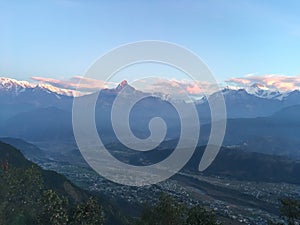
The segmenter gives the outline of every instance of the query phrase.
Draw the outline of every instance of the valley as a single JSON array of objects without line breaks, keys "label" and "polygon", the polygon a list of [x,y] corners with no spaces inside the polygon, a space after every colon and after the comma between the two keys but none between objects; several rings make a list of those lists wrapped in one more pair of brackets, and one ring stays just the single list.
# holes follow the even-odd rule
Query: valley
[{"label": "valley", "polygon": [[285,183],[252,182],[217,176],[207,176],[190,172],[181,172],[168,180],[152,186],[140,187],[131,187],[119,185],[109,181],[99,175],[89,168],[67,164],[51,163],[47,163],[42,166],[65,175],[76,184],[81,187],[94,193],[99,193],[106,196],[113,201],[118,203],[124,207],[125,212],[129,213],[133,216],[138,216],[140,213],[140,207],[147,202],[154,203],[157,201],[159,195],[163,192],[167,193],[180,202],[184,202],[189,205],[193,205],[199,202],[215,212],[220,220],[228,221],[232,221],[232,224],[259,224],[263,225],[268,224],[269,220],[278,222],[282,221],[279,216],[279,198],[283,197],[300,198],[300,185],[296,185]]}]

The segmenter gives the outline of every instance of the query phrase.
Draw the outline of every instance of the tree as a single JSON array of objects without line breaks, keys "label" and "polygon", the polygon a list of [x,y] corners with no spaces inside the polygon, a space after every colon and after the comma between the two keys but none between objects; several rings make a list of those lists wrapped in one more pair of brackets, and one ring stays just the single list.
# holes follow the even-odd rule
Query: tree
[{"label": "tree", "polygon": [[54,191],[52,190],[46,190],[48,191],[44,191],[43,196],[41,202],[43,206],[43,207],[39,220],[41,224],[46,225],[65,225],[68,223],[69,219],[67,208],[68,204],[67,198],[61,197]]},{"label": "tree", "polygon": [[142,214],[141,218],[137,221],[137,225],[213,225],[218,224],[213,214],[206,210],[201,206],[197,206],[190,208],[183,204],[177,202],[175,199],[168,195],[162,194],[159,199],[159,203],[153,206],[146,205]]},{"label": "tree", "polygon": [[103,225],[104,223],[104,214],[102,208],[97,202],[94,198],[89,198],[87,202],[85,204],[81,204],[77,206],[72,215],[71,224],[74,225]]},{"label": "tree", "polygon": [[43,184],[40,172],[38,170],[35,166],[33,166],[26,169],[16,168],[10,168],[4,171],[1,171],[0,182],[1,182],[0,189],[0,196],[1,200],[0,207],[0,212],[1,222],[4,224],[34,224],[36,221],[36,216],[38,212],[39,206],[39,199],[41,195],[41,191]]},{"label": "tree", "polygon": [[217,222],[214,214],[213,214],[205,209],[204,207],[198,205],[193,207],[188,211],[188,217],[186,223],[186,225],[212,225],[217,224]]},{"label": "tree", "polygon": [[281,204],[281,208],[280,210],[282,215],[284,219],[286,219],[289,225],[294,225],[297,220],[299,223],[300,215],[300,203],[298,200],[289,198],[285,198],[280,200]]},{"label": "tree", "polygon": [[166,194],[162,194],[159,198],[159,203],[154,206],[145,205],[144,210],[140,219],[137,223],[139,225],[180,225],[184,224],[184,217],[183,219],[184,212],[183,214],[184,209],[183,205],[177,202],[170,196]]}]

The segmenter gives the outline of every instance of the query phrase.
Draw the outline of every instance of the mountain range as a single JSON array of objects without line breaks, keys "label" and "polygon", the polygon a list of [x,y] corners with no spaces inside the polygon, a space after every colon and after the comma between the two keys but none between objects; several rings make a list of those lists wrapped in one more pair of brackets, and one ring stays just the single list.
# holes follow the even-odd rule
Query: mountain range
[{"label": "mountain range", "polygon": [[[298,117],[300,110],[300,91],[296,90],[284,93],[274,90],[270,90],[258,84],[254,84],[243,89],[228,87],[221,90],[225,100],[227,112],[227,128],[224,142],[224,146],[238,146],[244,150],[272,154],[283,155],[300,158],[299,142],[300,125]],[[8,78],[0,78],[0,136],[18,138],[35,143],[41,148],[51,152],[62,154],[66,152],[78,152],[73,135],[72,124],[72,104],[76,94],[73,90],[56,88],[50,85],[33,84],[25,81],[19,81]],[[147,96],[136,104],[131,111],[130,124],[132,131],[137,137],[142,138],[149,136],[148,124],[151,118],[158,116],[164,119],[168,128],[165,140],[176,140],[180,134],[180,118],[173,106],[166,100],[157,96]],[[104,144],[119,143],[116,137],[110,121],[111,108],[115,98],[122,89],[126,87],[126,98],[136,95],[142,96],[146,94],[130,86],[127,82],[123,81],[116,88],[100,90],[96,108],[95,120],[99,134]],[[215,94],[194,102],[183,102],[179,104],[195,104],[200,118],[201,130],[199,145],[206,145],[210,130],[210,111],[207,98],[213,98]],[[69,145],[63,150],[58,146],[64,146]],[[76,98],[84,98],[88,95],[83,95]]]},{"label": "mountain range", "polygon": [[[29,111],[37,108],[54,107],[65,110],[71,110],[72,102],[74,97],[84,95],[75,90],[66,89],[55,87],[49,84],[36,84],[25,81],[19,81],[14,79],[1,77],[0,80],[0,102],[2,106],[0,111],[1,119],[2,120],[12,115],[15,115],[20,112]],[[257,83],[255,83],[246,88],[228,87],[228,86],[221,90],[225,100],[227,108],[227,114],[228,118],[248,118],[260,116],[268,116],[285,107],[300,104],[300,90],[295,90],[288,92],[281,92],[277,90],[269,89],[266,87]],[[124,80],[115,88],[101,90],[103,99],[102,103],[109,101],[114,98],[119,91],[125,86],[131,88],[126,88],[127,93],[129,96],[133,94],[142,94],[143,92],[139,91],[132,87]],[[217,93],[213,93],[211,96],[203,97],[202,99],[195,102],[201,115],[203,115],[203,118],[208,117],[210,113],[208,105],[207,98],[212,97]],[[159,99],[159,94],[156,94],[157,99]]]}]

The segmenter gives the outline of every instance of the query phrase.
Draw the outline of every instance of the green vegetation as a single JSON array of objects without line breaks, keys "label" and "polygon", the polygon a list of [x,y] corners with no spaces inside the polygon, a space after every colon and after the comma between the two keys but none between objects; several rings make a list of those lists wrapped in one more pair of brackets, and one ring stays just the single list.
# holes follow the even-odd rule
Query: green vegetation
[{"label": "green vegetation", "polygon": [[96,225],[103,224],[104,222],[104,214],[102,208],[99,206],[94,198],[90,198],[85,204],[78,205],[74,211],[72,215],[71,225]]},{"label": "green vegetation", "polygon": [[102,207],[95,198],[88,198],[88,195],[82,190],[78,188],[71,183],[63,176],[51,171],[46,171],[29,161],[25,159],[23,155],[17,150],[11,146],[0,142],[0,221],[0,225],[83,225],[87,224],[92,225],[100,225],[104,224],[104,213]]},{"label": "green vegetation", "polygon": [[38,203],[41,196],[42,184],[41,176],[35,167],[31,167],[25,170],[18,168],[7,168],[4,170],[2,169],[0,173],[0,197],[1,201],[0,206],[0,224],[33,224],[36,219],[37,209],[39,209],[39,205]]},{"label": "green vegetation", "polygon": [[41,211],[41,213],[39,217],[39,222],[40,224],[59,225],[67,225],[69,220],[68,212],[67,210],[68,202],[66,198],[58,196],[58,195],[55,191],[51,190],[46,190],[48,191],[44,191],[41,201],[43,207]]},{"label": "green vegetation", "polygon": [[269,224],[272,225],[287,225],[285,224],[291,225],[295,225],[300,223],[300,201],[296,199],[290,198],[284,198],[280,199],[281,206],[280,209],[281,217],[283,218],[284,222],[285,223],[275,223],[270,221]]},{"label": "green vegetation", "polygon": [[85,203],[75,204],[70,204],[67,198],[61,196],[51,189],[46,190],[38,167],[33,166],[26,169],[18,168],[5,168],[5,170],[1,169],[0,176],[0,197],[1,201],[0,206],[0,225],[24,225],[28,224],[55,225],[88,225],[100,225],[104,224],[104,214],[102,208],[95,199],[90,198]]},{"label": "green vegetation", "polygon": [[282,217],[286,220],[289,225],[299,224],[300,220],[300,201],[295,199],[287,198],[280,200],[281,204],[281,209],[280,209]]},{"label": "green vegetation", "polygon": [[183,204],[179,203],[173,198],[165,194],[162,194],[159,199],[159,201],[156,205],[152,206],[146,205],[143,212],[141,217],[136,223],[136,225],[212,225],[219,224],[216,219],[214,215],[201,206],[195,206],[191,208]]}]

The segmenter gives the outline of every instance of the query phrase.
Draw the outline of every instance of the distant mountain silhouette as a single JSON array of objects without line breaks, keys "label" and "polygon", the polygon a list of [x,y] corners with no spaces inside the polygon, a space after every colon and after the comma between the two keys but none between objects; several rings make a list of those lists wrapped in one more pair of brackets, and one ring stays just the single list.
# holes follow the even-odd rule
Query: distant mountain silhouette
[{"label": "distant mountain silhouette", "polygon": [[45,152],[34,145],[24,141],[20,139],[14,138],[0,138],[0,141],[11,145],[20,150],[23,155],[29,160],[36,163],[41,162],[48,160],[49,160]]},{"label": "distant mountain silhouette", "polygon": [[[267,182],[285,182],[289,183],[300,184],[300,161],[296,160],[289,159],[285,157],[275,156],[258,153],[251,152],[247,152],[236,148],[236,149],[225,148],[223,147],[220,152],[216,158],[210,166],[203,174],[210,175],[220,175],[242,180],[260,181]],[[192,158],[188,163],[185,168],[186,169],[194,171],[198,171],[198,166],[202,155],[204,150],[204,146],[197,148]]]}]

